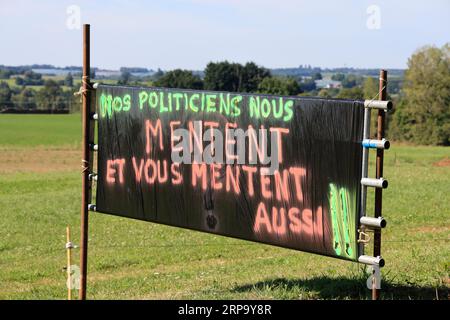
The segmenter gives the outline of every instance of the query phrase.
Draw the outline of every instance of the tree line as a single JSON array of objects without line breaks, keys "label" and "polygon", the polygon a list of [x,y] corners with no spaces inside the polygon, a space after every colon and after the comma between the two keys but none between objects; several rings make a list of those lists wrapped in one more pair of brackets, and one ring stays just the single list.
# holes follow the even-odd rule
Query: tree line
[{"label": "tree line", "polygon": [[[388,98],[394,101],[395,108],[393,112],[387,119],[387,134],[391,139],[427,145],[450,145],[450,43],[440,47],[428,46],[419,49],[408,59],[408,67],[405,73],[404,79],[395,78],[388,81]],[[209,63],[205,70],[203,79],[189,70],[176,70],[166,73],[153,82],[155,86],[228,91],[237,92],[248,92],[283,95],[313,95],[321,97],[347,99],[378,99],[378,77],[338,73],[332,76],[332,80],[340,81],[343,87],[317,90],[314,81],[322,78],[320,72],[315,72],[312,77],[297,79],[293,77],[282,77],[272,76],[268,70],[253,63],[241,64],[225,62]],[[376,120],[373,116],[371,127],[371,132],[376,132]]]},{"label": "tree line", "polygon": [[[75,88],[73,88],[73,78],[69,75],[65,80],[57,81],[59,82],[50,79],[45,81],[41,79],[42,85],[37,89],[33,89],[24,85],[17,87],[10,87],[7,82],[0,82],[0,109],[30,110],[42,110],[53,111],[68,110],[72,112],[79,111],[80,109],[80,105],[79,98],[74,97]],[[70,86],[70,90],[63,90],[62,85]]]},{"label": "tree line", "polygon": [[[378,78],[372,75],[350,74],[338,72],[332,75],[331,79],[340,83],[340,87],[318,89],[315,82],[322,79],[321,69],[309,66],[301,67],[306,75],[285,71],[288,76],[273,75],[271,71],[252,62],[244,64],[223,61],[209,63],[203,72],[178,69],[166,72],[159,69],[153,75],[142,78],[133,76],[131,72],[145,70],[140,68],[123,68],[117,83],[123,85],[138,85],[147,84],[160,87],[205,90],[285,95],[316,96],[330,98],[353,99],[370,99],[377,98],[378,90]],[[400,73],[396,72],[397,77],[390,78],[388,84],[389,99],[394,101],[395,107],[394,112],[387,119],[387,135],[392,139],[421,144],[450,145],[450,43],[440,48],[430,46],[419,49],[408,59],[408,67],[403,78],[398,77]],[[80,110],[79,98],[74,98],[74,77],[69,73],[63,80],[44,80],[40,74],[20,67],[0,69],[0,108],[38,109],[57,110],[64,109],[74,111]],[[16,87],[11,87],[5,82],[1,82],[2,78],[8,79],[14,74]],[[373,118],[372,132],[375,132],[376,124]],[[36,90],[28,86],[40,86]],[[93,73],[90,78],[96,78]]]},{"label": "tree line", "polygon": [[[243,65],[238,63],[233,63],[226,61],[220,62],[212,62],[208,63],[201,77],[199,73],[188,70],[177,69],[166,72],[159,70],[150,79],[153,86],[162,87],[188,89],[221,91],[234,92],[259,93],[285,95],[296,95],[302,92],[299,83],[293,77],[276,77],[272,76],[269,70],[252,62],[249,62]],[[132,76],[130,72],[122,72],[117,84],[125,85],[130,84],[139,84],[139,79]]]}]

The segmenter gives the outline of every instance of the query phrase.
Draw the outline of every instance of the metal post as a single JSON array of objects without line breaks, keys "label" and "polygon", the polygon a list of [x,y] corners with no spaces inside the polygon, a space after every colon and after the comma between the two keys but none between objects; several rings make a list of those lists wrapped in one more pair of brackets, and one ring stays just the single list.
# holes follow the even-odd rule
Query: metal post
[{"label": "metal post", "polygon": [[[379,100],[387,100],[387,70],[380,70],[379,85]],[[381,141],[384,137],[385,131],[385,110],[379,109],[377,119],[377,139]],[[383,171],[384,149],[377,149],[376,154],[376,179],[383,177]],[[374,214],[375,218],[382,217],[382,188],[375,188],[375,209]],[[376,257],[381,256],[381,229],[378,228],[374,230],[374,243],[373,256]],[[375,284],[375,280],[372,289],[372,300],[378,300],[379,296],[380,290],[376,288]]]},{"label": "metal post", "polygon": [[82,175],[82,189],[81,212],[81,228],[80,251],[80,283],[79,300],[86,300],[87,267],[88,233],[88,206],[90,199],[90,184],[89,177],[91,165],[90,160],[90,147],[89,149],[90,139],[89,135],[90,131],[90,114],[91,110],[90,101],[90,82],[89,78],[90,74],[90,24],[83,24],[83,67],[82,90],[82,166],[83,170]]},{"label": "metal post", "polygon": [[[366,139],[370,139],[370,128],[371,108],[364,108],[364,124],[363,141]],[[362,163],[362,178],[368,177],[369,149],[364,147],[363,146]],[[367,191],[367,186],[361,184],[361,210],[359,218],[361,219],[364,216],[366,216]],[[364,254],[364,243],[360,241],[359,246],[359,254],[362,255]],[[362,226],[361,231],[364,231],[364,226]]]}]

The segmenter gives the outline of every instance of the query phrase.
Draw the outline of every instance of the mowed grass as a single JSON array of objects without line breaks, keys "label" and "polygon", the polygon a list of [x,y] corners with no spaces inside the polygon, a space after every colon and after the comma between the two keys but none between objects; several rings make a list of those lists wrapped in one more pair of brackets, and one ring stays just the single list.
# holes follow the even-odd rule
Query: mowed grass
[{"label": "mowed grass", "polygon": [[[89,257],[88,298],[93,299],[284,299],[370,299],[370,292],[366,287],[367,275],[362,265],[306,253],[186,230],[91,212],[89,228]],[[81,182],[79,149],[81,132],[80,114],[65,116],[0,115],[0,197],[0,299],[65,299],[67,292],[63,268],[66,264],[65,239],[65,226],[71,225],[74,243],[79,244],[79,217]],[[388,226],[383,233],[382,253],[387,265],[383,268],[382,299],[448,299],[450,256],[450,168],[449,164],[450,148],[436,147],[414,147],[394,144],[385,156],[385,175],[390,184],[383,197],[383,207]],[[79,264],[79,249],[74,249],[74,264]],[[55,160],[53,166],[43,159],[43,154]],[[21,154],[15,161],[15,154]]]},{"label": "mowed grass", "polygon": [[59,115],[38,115],[26,114],[22,115],[10,114],[0,115],[0,148],[11,148],[52,147],[58,148],[60,147],[79,148],[81,145],[81,114]]}]

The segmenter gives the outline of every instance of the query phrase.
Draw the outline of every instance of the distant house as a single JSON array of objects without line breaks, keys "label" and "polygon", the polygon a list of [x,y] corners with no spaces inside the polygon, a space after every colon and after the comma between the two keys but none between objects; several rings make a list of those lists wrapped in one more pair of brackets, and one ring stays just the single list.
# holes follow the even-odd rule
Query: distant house
[{"label": "distant house", "polygon": [[322,79],[320,80],[315,80],[316,87],[317,89],[321,89],[325,88],[326,89],[337,88],[341,88],[342,86],[341,82],[339,81]]}]

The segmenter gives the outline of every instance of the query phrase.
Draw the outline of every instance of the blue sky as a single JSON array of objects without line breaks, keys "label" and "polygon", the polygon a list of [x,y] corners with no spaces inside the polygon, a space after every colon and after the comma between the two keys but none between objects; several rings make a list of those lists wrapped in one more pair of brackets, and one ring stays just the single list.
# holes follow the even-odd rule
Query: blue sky
[{"label": "blue sky", "polygon": [[[140,66],[150,68],[172,69],[176,68],[203,69],[209,61],[226,60],[240,62],[252,61],[267,67],[293,67],[303,64],[324,67],[337,67],[404,68],[410,55],[419,47],[426,45],[441,46],[450,40],[450,0],[407,1],[393,0],[383,1],[369,0],[309,0],[156,0],[152,1],[118,0],[109,1],[51,0],[30,1],[26,0],[0,0],[0,64],[13,65],[30,64],[81,65],[81,30],[67,27],[68,21],[74,22],[73,15],[67,13],[69,6],[76,5],[80,10],[81,23],[91,23],[91,58],[93,66],[114,69],[124,66]],[[367,12],[370,5],[376,5],[379,10],[379,28],[371,29],[367,26],[368,19],[374,20],[373,11]]]}]

